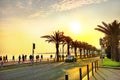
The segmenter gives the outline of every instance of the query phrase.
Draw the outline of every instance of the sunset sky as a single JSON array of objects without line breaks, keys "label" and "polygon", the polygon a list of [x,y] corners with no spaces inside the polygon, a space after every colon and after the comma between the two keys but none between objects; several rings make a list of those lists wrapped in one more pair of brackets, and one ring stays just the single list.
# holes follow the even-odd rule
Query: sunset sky
[{"label": "sunset sky", "polygon": [[45,42],[44,43],[45,39],[41,38],[40,37],[47,34],[51,34],[55,31],[60,30],[58,31],[63,31],[65,35],[72,37],[73,40],[77,40],[87,42],[97,47],[98,48],[100,48],[99,43],[99,38],[104,36],[105,35],[93,29],[99,24],[102,25],[101,22],[103,21],[107,23],[111,23],[114,19],[120,21],[120,0],[0,0],[0,55],[6,55],[12,54],[10,55],[27,54],[31,54],[32,47],[32,43],[36,43],[36,46],[35,53],[48,52],[55,52],[55,49],[54,44]]}]

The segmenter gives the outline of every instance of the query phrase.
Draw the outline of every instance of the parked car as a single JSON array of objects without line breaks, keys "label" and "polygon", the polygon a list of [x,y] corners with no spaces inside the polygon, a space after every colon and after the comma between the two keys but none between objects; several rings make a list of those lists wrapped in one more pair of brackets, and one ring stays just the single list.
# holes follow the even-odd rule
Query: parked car
[{"label": "parked car", "polygon": [[101,54],[100,57],[100,59],[104,59],[106,56],[106,54]]},{"label": "parked car", "polygon": [[76,58],[73,56],[70,55],[66,57],[65,62],[76,62]]}]

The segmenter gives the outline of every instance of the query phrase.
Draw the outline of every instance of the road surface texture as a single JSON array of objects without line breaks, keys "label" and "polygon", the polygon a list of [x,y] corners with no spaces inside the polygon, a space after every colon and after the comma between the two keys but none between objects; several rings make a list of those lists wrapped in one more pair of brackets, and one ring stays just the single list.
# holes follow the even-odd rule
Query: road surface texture
[{"label": "road surface texture", "polygon": [[69,76],[69,80],[79,80],[79,68],[81,67],[83,67],[83,68],[83,72],[84,72],[86,71],[86,67],[84,67],[83,66],[92,61],[92,60],[99,59],[97,58],[90,58],[92,59],[79,60],[81,61],[70,63],[61,62],[55,63],[51,63],[36,65],[31,66],[27,67],[20,68],[7,70],[0,71],[0,80],[64,80],[65,77],[64,77],[67,73]]},{"label": "road surface texture", "polygon": [[[95,76],[91,76],[90,79],[91,80],[120,80],[120,68],[99,68],[99,70],[97,70],[97,72],[93,75]],[[87,79],[86,78],[86,80],[87,80]]]}]

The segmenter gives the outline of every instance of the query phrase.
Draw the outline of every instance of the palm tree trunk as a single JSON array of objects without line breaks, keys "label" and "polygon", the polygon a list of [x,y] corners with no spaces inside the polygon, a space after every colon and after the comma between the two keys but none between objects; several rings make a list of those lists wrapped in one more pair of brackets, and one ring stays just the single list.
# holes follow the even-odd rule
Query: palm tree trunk
[{"label": "palm tree trunk", "polygon": [[70,46],[68,42],[67,47],[67,55],[70,55],[70,51],[69,50]]},{"label": "palm tree trunk", "polygon": [[111,46],[111,58],[114,62],[114,46]]},{"label": "palm tree trunk", "polygon": [[82,50],[83,49],[79,48],[80,54],[80,60],[82,57]]},{"label": "palm tree trunk", "polygon": [[120,54],[119,56],[119,51],[118,44],[119,46],[119,41],[116,37],[115,42],[115,52],[116,50],[115,57],[115,61],[119,62],[120,60],[119,58]]},{"label": "palm tree trunk", "polygon": [[86,53],[88,59],[89,50],[87,50],[87,55]]},{"label": "palm tree trunk", "polygon": [[120,55],[118,49],[118,42],[119,44],[117,37],[113,37],[112,39],[111,48],[111,59],[118,62],[120,61],[119,57]]},{"label": "palm tree trunk", "polygon": [[84,58],[86,57],[86,53],[85,52],[86,52],[84,48]]},{"label": "palm tree trunk", "polygon": [[59,62],[59,43],[56,43],[56,52],[57,58],[57,62]]},{"label": "palm tree trunk", "polygon": [[120,63],[120,48],[118,48],[119,60]]},{"label": "palm tree trunk", "polygon": [[76,53],[77,48],[75,47],[74,49],[75,53],[75,57],[77,57],[77,51]]},{"label": "palm tree trunk", "polygon": [[64,61],[64,43],[62,46],[62,61]]}]

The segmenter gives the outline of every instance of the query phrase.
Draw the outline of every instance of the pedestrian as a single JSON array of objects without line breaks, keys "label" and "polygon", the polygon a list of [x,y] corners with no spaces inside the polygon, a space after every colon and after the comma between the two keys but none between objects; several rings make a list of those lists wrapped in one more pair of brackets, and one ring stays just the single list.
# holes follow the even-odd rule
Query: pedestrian
[{"label": "pedestrian", "polygon": [[8,58],[6,54],[5,60],[6,58],[6,62],[8,62]]},{"label": "pedestrian", "polygon": [[53,56],[51,54],[50,56],[51,60]]},{"label": "pedestrian", "polygon": [[4,55],[3,57],[3,61],[5,64],[6,61],[6,57]]},{"label": "pedestrian", "polygon": [[36,55],[36,63],[39,59],[39,55]]},{"label": "pedestrian", "polygon": [[22,59],[23,63],[25,59],[24,56],[25,55],[22,55]]},{"label": "pedestrian", "polygon": [[41,55],[41,59],[43,59],[43,55]]},{"label": "pedestrian", "polygon": [[2,61],[2,56],[0,56],[0,61]]},{"label": "pedestrian", "polygon": [[27,55],[24,56],[26,62],[27,59]]},{"label": "pedestrian", "polygon": [[62,55],[62,61],[64,61],[64,55]]},{"label": "pedestrian", "polygon": [[13,55],[12,60],[15,61],[15,57]]},{"label": "pedestrian", "polygon": [[20,54],[18,58],[19,58],[18,64],[20,64],[21,58]]}]

